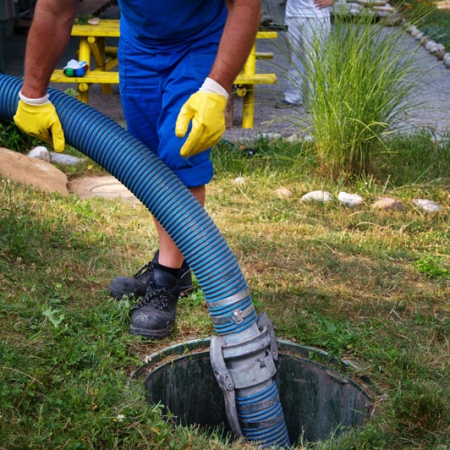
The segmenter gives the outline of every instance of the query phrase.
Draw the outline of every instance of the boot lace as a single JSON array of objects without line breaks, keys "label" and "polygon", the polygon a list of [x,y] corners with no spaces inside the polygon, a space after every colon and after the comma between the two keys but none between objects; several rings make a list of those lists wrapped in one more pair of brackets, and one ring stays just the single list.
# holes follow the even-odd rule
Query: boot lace
[{"label": "boot lace", "polygon": [[152,261],[149,262],[149,263],[145,265],[136,272],[133,276],[133,278],[137,279],[141,279],[146,277],[148,273],[154,270],[155,268],[155,263]]},{"label": "boot lace", "polygon": [[141,299],[132,307],[131,307],[130,311],[135,311],[145,306],[150,306],[158,310],[162,310],[170,311],[174,307],[170,304],[175,300],[176,301],[177,297],[176,293],[176,289],[170,290],[164,287],[156,288],[152,287],[148,287],[145,296]]}]

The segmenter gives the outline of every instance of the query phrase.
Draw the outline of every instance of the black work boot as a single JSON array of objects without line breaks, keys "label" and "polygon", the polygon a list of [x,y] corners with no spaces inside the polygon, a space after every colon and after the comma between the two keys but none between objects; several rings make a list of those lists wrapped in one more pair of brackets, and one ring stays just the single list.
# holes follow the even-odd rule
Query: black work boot
[{"label": "black work boot", "polygon": [[180,290],[177,278],[169,273],[159,269],[154,269],[149,280],[147,282],[147,288],[144,297],[133,306],[130,311],[134,313],[131,320],[130,330],[131,334],[139,335],[151,339],[161,339],[167,336],[172,329],[175,321],[176,308]]},{"label": "black work boot", "polygon": [[[146,285],[148,280],[151,279],[152,274],[158,261],[159,249],[155,254],[153,260],[144,266],[131,277],[122,276],[118,276],[113,279],[110,284],[109,289],[111,296],[119,300],[126,296],[143,297],[146,292]],[[183,297],[189,295],[193,288],[192,279],[192,272],[189,266],[184,259],[180,270],[178,278],[180,289],[180,295]]]}]

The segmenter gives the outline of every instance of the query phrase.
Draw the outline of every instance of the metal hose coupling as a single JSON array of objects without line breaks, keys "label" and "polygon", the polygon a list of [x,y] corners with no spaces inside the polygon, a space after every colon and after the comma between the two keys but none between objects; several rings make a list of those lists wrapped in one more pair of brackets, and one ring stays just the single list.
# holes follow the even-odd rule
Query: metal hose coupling
[{"label": "metal hose coupling", "polygon": [[222,336],[215,336],[211,337],[210,354],[211,364],[217,381],[224,395],[226,412],[230,427],[236,436],[255,441],[264,442],[264,446],[288,447],[289,443],[282,409],[280,404],[277,390],[273,378],[276,373],[275,363],[278,359],[278,348],[273,325],[265,312],[258,316],[257,325],[259,333],[247,339],[234,343],[226,343]]}]

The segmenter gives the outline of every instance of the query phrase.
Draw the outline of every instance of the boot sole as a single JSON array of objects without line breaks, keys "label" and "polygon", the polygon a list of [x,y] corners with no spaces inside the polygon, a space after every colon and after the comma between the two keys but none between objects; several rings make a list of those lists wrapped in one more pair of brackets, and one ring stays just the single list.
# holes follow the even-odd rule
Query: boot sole
[{"label": "boot sole", "polygon": [[137,335],[139,335],[145,338],[150,339],[162,339],[168,336],[172,328],[172,327],[162,330],[151,330],[138,328],[131,325],[130,328],[130,334]]}]

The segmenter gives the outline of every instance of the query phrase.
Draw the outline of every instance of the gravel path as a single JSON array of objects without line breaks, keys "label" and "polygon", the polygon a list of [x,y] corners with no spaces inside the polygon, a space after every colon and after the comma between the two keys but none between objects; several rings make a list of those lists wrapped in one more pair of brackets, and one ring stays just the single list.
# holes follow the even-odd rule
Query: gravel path
[{"label": "gravel path", "polygon": [[[274,104],[282,99],[285,81],[284,73],[287,66],[287,54],[285,33],[281,32],[278,39],[258,42],[258,51],[274,52],[274,60],[258,61],[257,70],[261,72],[277,73],[278,84],[257,86],[255,97],[255,123],[253,129],[241,129],[242,100],[238,97],[234,96],[234,123],[232,128],[226,131],[224,138],[233,141],[256,138],[262,134],[270,136],[282,135],[286,137],[298,133],[301,127],[291,127],[292,120],[305,124],[305,117],[290,110],[275,109]],[[439,137],[445,135],[450,126],[450,70],[445,68],[444,63],[429,53],[421,46],[417,53],[417,62],[423,69],[423,73],[414,92],[413,101],[421,104],[420,108],[415,109],[404,124],[406,128],[417,127],[427,127]],[[113,86],[113,95],[102,95],[100,86],[95,85],[90,88],[90,105],[108,116],[113,120],[124,125],[124,121],[117,86]],[[5,73],[19,77],[23,76],[22,64],[26,38],[25,34],[16,34],[6,39],[5,54]],[[77,40],[73,39],[58,65],[62,67],[68,60],[76,57]],[[276,0],[269,0],[272,15],[283,23],[284,7]],[[413,51],[419,43],[405,32],[405,45]],[[112,7],[103,14],[103,18],[118,18],[118,7]],[[73,88],[73,84],[58,84],[51,85],[56,89],[61,90]]]}]

